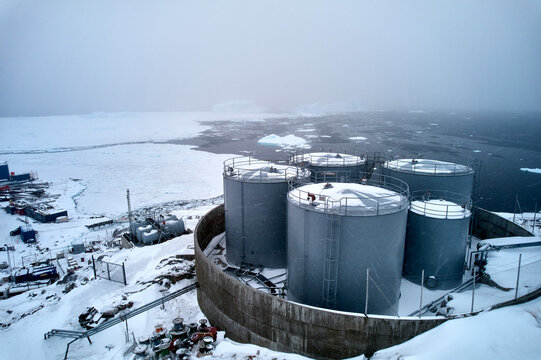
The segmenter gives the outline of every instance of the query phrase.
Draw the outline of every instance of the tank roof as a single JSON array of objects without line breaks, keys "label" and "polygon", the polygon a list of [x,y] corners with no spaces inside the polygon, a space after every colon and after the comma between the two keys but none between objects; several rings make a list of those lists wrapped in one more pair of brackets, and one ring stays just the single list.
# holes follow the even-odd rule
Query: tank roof
[{"label": "tank roof", "polygon": [[410,203],[410,211],[417,214],[432,218],[443,219],[461,219],[469,217],[471,213],[466,204],[460,205],[451,201],[440,199],[433,199],[429,200],[415,200]]},{"label": "tank roof", "polygon": [[376,186],[353,183],[336,183],[326,183],[308,184],[292,190],[288,193],[288,200],[293,203],[307,208],[311,210],[325,212],[329,211],[334,212],[338,212],[345,215],[375,215],[385,213],[392,213],[400,210],[406,207],[408,202],[407,196],[382,187]]},{"label": "tank roof", "polygon": [[419,158],[406,158],[402,159],[396,159],[387,161],[382,165],[390,170],[408,173],[412,173],[422,175],[462,175],[469,174],[474,172],[472,168],[468,166],[445,161],[436,160]]},{"label": "tank roof", "polygon": [[309,177],[310,174],[308,170],[304,170],[297,167],[263,160],[256,159],[249,157],[238,157],[236,158],[229,159],[224,162],[224,177],[241,181],[252,182],[285,182],[296,177],[304,178]]},{"label": "tank roof", "polygon": [[419,190],[411,193],[411,198],[410,211],[417,214],[433,218],[444,219],[461,219],[469,217],[471,214],[472,203],[471,198],[464,194],[457,193],[439,190]]},{"label": "tank roof", "polygon": [[359,156],[342,153],[320,152],[313,152],[304,154],[296,155],[292,158],[295,163],[307,162],[314,166],[345,166],[360,165],[365,163],[365,160]]}]

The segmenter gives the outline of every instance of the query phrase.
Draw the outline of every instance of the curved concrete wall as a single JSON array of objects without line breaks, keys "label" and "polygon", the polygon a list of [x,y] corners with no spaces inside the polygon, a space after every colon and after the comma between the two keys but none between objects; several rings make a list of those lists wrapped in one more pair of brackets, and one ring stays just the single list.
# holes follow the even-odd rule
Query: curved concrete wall
[{"label": "curved concrete wall", "polygon": [[473,235],[480,239],[485,239],[516,236],[534,236],[532,233],[516,224],[491,212],[481,208],[475,207],[473,210],[473,226],[472,231]]},{"label": "curved concrete wall", "polygon": [[[446,321],[442,318],[417,319],[413,318],[395,318],[339,312],[301,305],[260,292],[244,284],[215,267],[212,263],[202,252],[214,236],[225,231],[224,216],[224,205],[213,209],[202,218],[196,228],[194,234],[197,278],[200,286],[197,293],[199,306],[213,325],[227,332],[227,336],[236,341],[255,344],[279,351],[292,352],[312,357],[333,359],[350,357],[362,354],[370,356],[377,350],[401,343]],[[477,223],[476,231],[501,236],[528,236],[528,232],[509,221],[489,212],[475,208],[481,213],[482,221]]]},{"label": "curved concrete wall", "polygon": [[215,235],[225,232],[223,205],[213,209],[201,219],[194,232],[197,277],[200,287],[197,293],[199,306],[212,324],[226,331],[228,337],[236,341],[255,344],[279,351],[291,352],[317,358],[345,358],[363,354],[370,356],[377,350],[401,343],[446,321],[442,318],[395,318],[339,312],[302,305],[266,294],[244,284],[220,270],[202,252]]}]

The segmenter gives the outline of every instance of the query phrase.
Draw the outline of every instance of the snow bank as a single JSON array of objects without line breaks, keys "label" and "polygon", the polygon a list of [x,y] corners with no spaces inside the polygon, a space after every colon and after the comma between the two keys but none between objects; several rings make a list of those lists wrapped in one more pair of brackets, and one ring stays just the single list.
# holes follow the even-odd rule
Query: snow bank
[{"label": "snow bank", "polygon": [[[270,350],[265,348],[250,344],[243,344],[237,343],[229,339],[223,340],[217,345],[212,357],[216,358],[233,359],[250,359],[273,360],[284,359],[293,360],[297,360],[310,359],[300,355],[288,353],[284,353]],[[360,360],[364,360],[363,356]]]},{"label": "snow bank", "polygon": [[541,348],[539,341],[541,334],[541,298],[530,303],[497,310],[467,318],[449,321],[402,344],[376,352],[370,360],[397,360],[401,359],[416,360],[427,360],[438,359],[442,360],[469,359],[538,359]]}]

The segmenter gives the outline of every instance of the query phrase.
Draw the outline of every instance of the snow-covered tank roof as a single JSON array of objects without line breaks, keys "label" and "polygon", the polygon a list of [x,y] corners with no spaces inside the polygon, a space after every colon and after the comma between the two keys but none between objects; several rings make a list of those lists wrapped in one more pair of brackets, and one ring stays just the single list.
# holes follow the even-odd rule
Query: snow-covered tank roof
[{"label": "snow-covered tank roof", "polygon": [[224,177],[230,179],[249,182],[286,182],[291,179],[296,178],[306,178],[310,176],[310,172],[297,167],[279,163],[251,158],[252,157],[239,157],[235,158],[229,159],[224,162]]},{"label": "snow-covered tank roof", "polygon": [[314,166],[334,166],[338,167],[343,166],[351,166],[364,164],[365,160],[359,156],[341,153],[317,152],[310,153],[297,155],[292,157],[292,162],[297,164],[304,163],[308,163]]},{"label": "snow-covered tank roof", "polygon": [[373,215],[396,212],[407,207],[408,202],[407,193],[407,186],[405,186],[405,192],[401,193],[382,187],[365,184],[349,183],[336,183],[324,183],[310,184],[299,187],[292,190],[288,193],[288,201],[294,204],[305,207],[313,211],[328,212],[337,212],[344,215]]},{"label": "snow-covered tank roof", "polygon": [[461,219],[469,217],[471,214],[471,199],[461,194],[442,191],[414,191],[411,196],[410,211],[414,213],[432,218],[443,219]]},{"label": "snow-covered tank roof", "polygon": [[421,175],[463,175],[473,173],[474,171],[471,167],[464,165],[444,161],[419,158],[404,158],[402,159],[397,159],[386,161],[383,166],[390,170],[408,173],[413,173]]},{"label": "snow-covered tank roof", "polygon": [[470,216],[470,210],[463,206],[446,200],[441,200],[434,199],[426,201],[416,200],[411,202],[410,211],[417,214],[422,215],[433,218],[444,219],[462,219]]}]

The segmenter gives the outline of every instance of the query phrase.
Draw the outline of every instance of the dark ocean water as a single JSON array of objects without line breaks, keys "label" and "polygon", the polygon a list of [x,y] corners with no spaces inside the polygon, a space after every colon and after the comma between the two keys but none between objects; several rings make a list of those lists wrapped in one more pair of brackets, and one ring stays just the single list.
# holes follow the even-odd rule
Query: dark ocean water
[{"label": "dark ocean water", "polygon": [[[392,155],[412,155],[463,163],[466,158],[476,159],[481,162],[479,184],[476,200],[477,205],[493,211],[514,212],[516,196],[523,211],[533,211],[537,200],[539,211],[541,207],[541,174],[525,172],[521,168],[541,168],[541,113],[481,113],[363,112],[317,117],[303,117],[272,119],[264,121],[238,121],[210,123],[213,127],[197,138],[181,142],[200,146],[201,150],[217,153],[249,154],[265,159],[287,159],[288,153],[276,147],[257,144],[257,140],[269,134],[284,136],[290,134],[310,140],[310,151],[327,151],[369,154],[378,153],[388,157]],[[366,140],[351,140],[350,137],[365,137]]]}]

